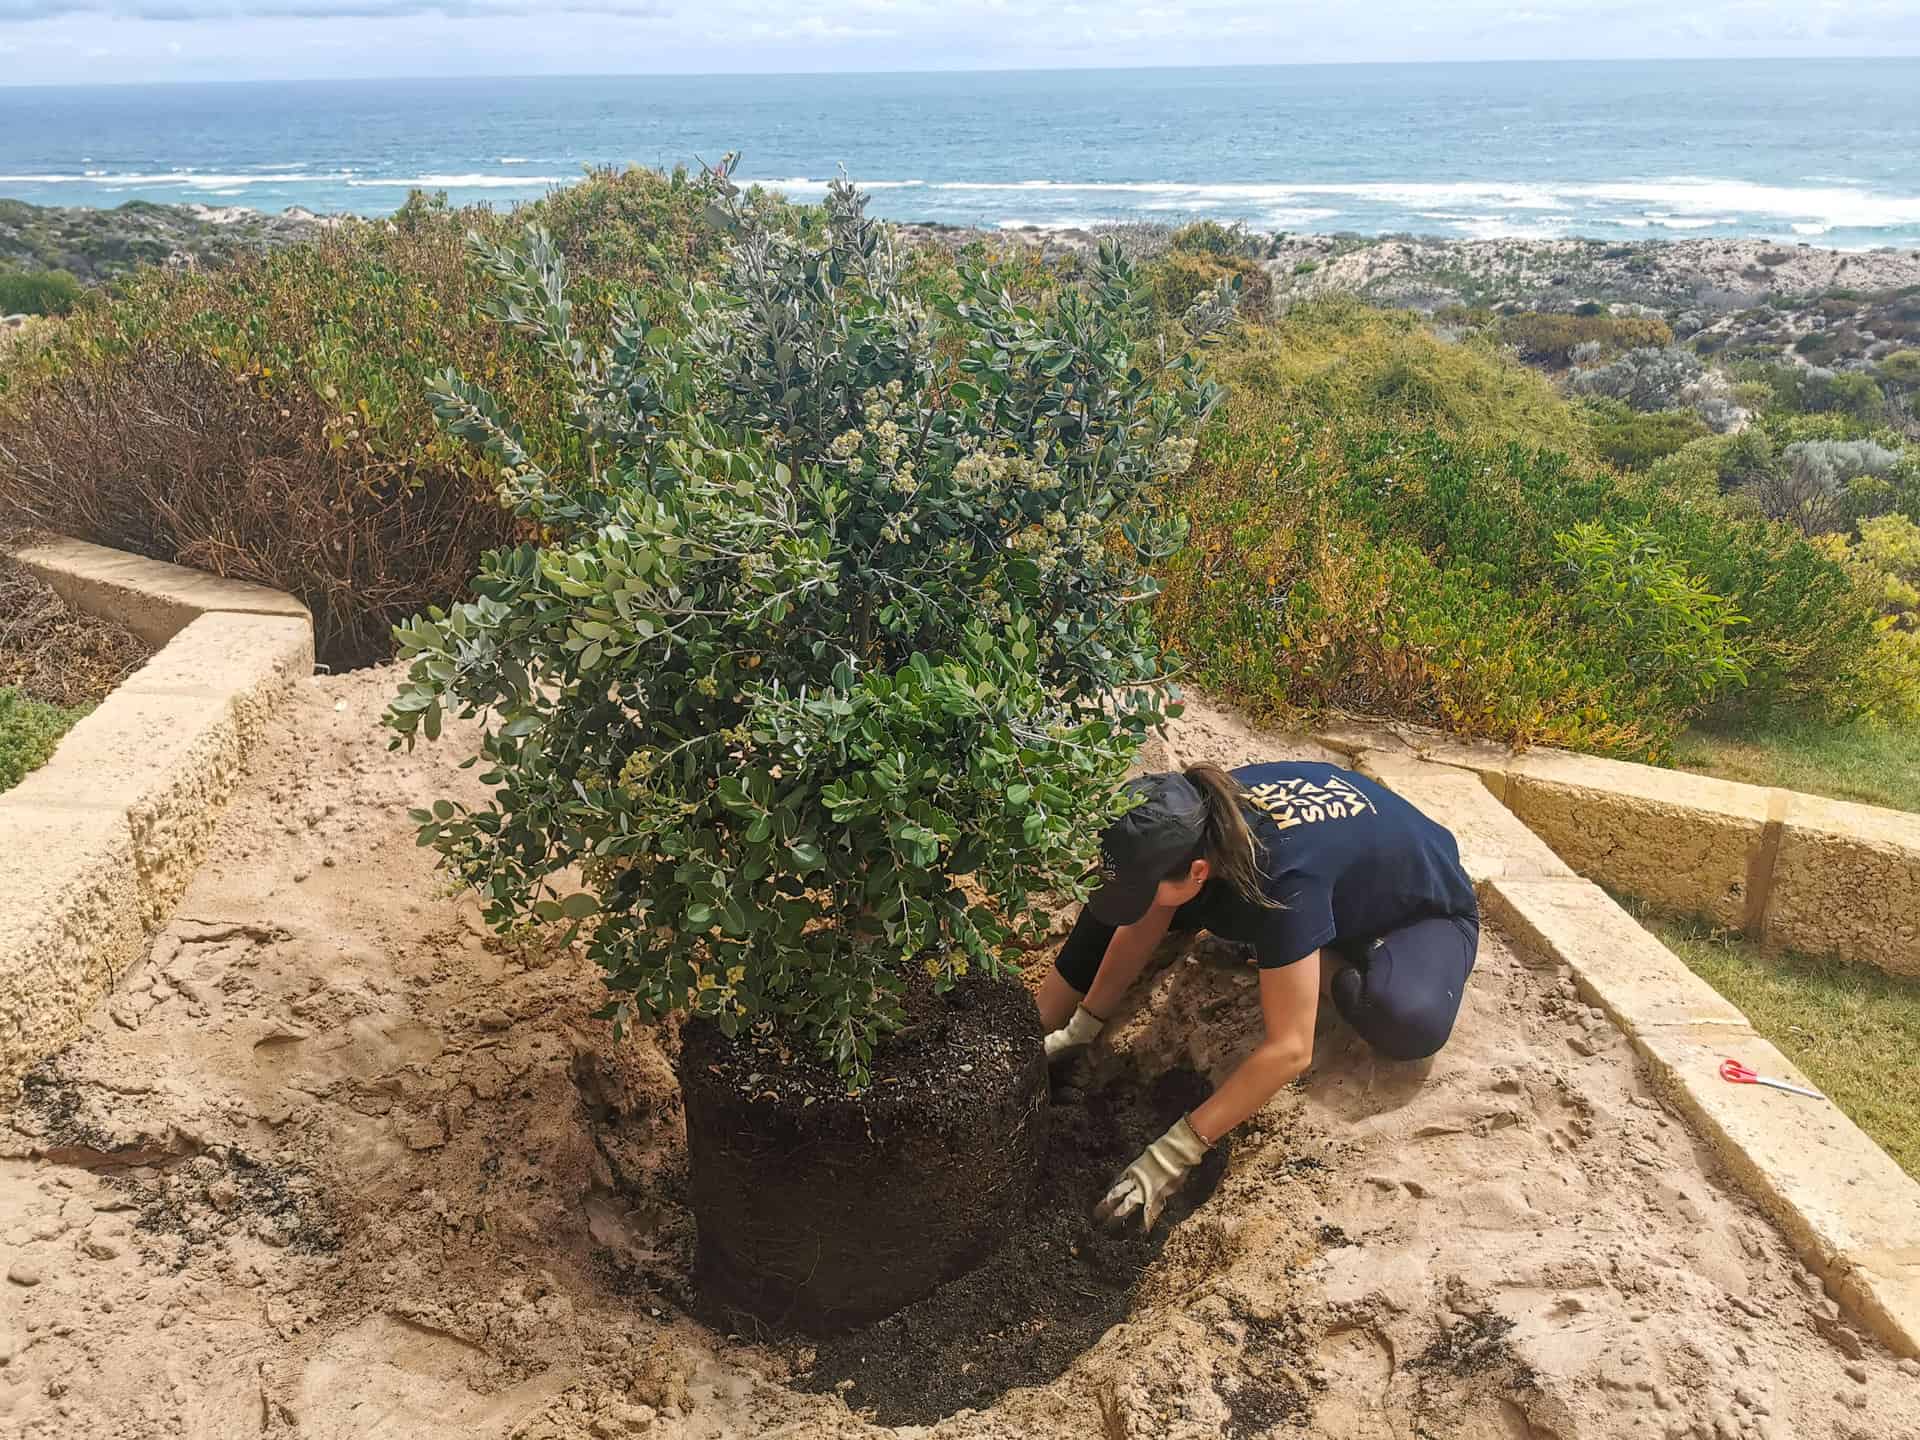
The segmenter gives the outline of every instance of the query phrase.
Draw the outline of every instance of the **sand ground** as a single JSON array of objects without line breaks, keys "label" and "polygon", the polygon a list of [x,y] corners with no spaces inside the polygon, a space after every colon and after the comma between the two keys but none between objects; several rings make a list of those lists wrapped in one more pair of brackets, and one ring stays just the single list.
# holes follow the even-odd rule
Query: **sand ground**
[{"label": "sand ground", "polygon": [[[652,1035],[617,1044],[595,1020],[597,975],[572,952],[500,943],[436,877],[405,811],[473,786],[456,735],[414,756],[388,753],[376,722],[395,675],[374,671],[305,683],[277,738],[263,749],[178,917],[70,1049],[40,1070],[0,1132],[0,1435],[128,1440],[146,1436],[582,1440],[622,1437],[1196,1437],[1312,1434],[1362,1439],[1583,1440],[1611,1435],[1757,1440],[1892,1440],[1920,1436],[1920,1378],[1852,1329],[1696,1139],[1653,1098],[1626,1045],[1553,968],[1535,968],[1489,935],[1453,1044],[1428,1068],[1375,1064],[1335,1023],[1325,1026],[1314,1069],[1246,1127],[1215,1196],[1175,1231],[1132,1313],[1055,1380],[921,1430],[886,1431],[849,1412],[842,1399],[787,1390],[804,1350],[719,1337],[683,1315],[672,1282],[689,1227],[676,1199],[684,1141],[672,1075]],[[1250,974],[1203,948],[1160,969],[1116,1032],[1108,1065],[1231,1067],[1257,1025]],[[1203,706],[1182,725],[1184,754],[1231,761],[1295,751]]]}]

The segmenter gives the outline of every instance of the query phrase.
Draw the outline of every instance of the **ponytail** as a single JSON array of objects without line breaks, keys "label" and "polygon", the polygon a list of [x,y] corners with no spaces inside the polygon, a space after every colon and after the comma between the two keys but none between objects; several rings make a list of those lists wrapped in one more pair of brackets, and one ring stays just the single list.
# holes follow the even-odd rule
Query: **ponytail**
[{"label": "ponytail", "polygon": [[1199,853],[1194,858],[1207,858],[1213,873],[1241,898],[1255,906],[1268,909],[1282,908],[1266,894],[1259,867],[1257,846],[1246,817],[1246,791],[1224,768],[1203,762],[1186,768],[1183,775],[1200,793],[1206,805],[1206,823]]}]

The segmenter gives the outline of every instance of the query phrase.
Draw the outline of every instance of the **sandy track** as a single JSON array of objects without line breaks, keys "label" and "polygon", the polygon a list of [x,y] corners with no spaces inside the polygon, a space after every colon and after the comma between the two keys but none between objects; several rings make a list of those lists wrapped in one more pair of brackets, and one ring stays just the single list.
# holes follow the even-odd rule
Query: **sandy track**
[{"label": "sandy track", "polygon": [[[390,756],[375,725],[391,673],[314,680],[259,758],[177,920],[74,1046],[42,1070],[12,1114],[0,1171],[0,1433],[39,1437],[608,1437],[877,1436],[836,1398],[797,1395],[778,1383],[806,1354],[726,1340],[684,1318],[673,1301],[688,1225],[677,1201],[682,1135],[672,1079],[650,1038],[618,1048],[594,1020],[597,978],[581,960],[487,938],[470,901],[448,896],[413,840],[405,809],[472,785],[456,745]],[[1626,1436],[1832,1440],[1920,1437],[1920,1382],[1840,1319],[1770,1226],[1727,1186],[1702,1146],[1650,1096],[1625,1045],[1554,970],[1532,970],[1490,938],[1455,1041],[1430,1070],[1377,1064],[1329,1024],[1313,1072],[1247,1127],[1217,1194],[1172,1236],[1133,1314],[1055,1381],[937,1426],[939,1437],[1459,1436],[1493,1440]],[[1249,1036],[1251,975],[1204,949],[1158,972],[1107,1061],[1229,1066]],[[1184,724],[1190,758],[1248,759],[1263,747],[1232,718],[1202,709]]]}]

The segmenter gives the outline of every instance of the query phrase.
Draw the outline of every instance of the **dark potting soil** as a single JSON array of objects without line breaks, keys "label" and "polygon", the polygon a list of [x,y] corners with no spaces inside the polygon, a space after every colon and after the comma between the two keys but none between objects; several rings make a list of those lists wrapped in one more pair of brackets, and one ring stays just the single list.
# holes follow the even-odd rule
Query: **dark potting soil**
[{"label": "dark potting soil", "polygon": [[[728,1040],[712,1024],[689,1024],[683,1032],[683,1067],[693,1065],[754,1104],[767,1134],[775,1133],[780,1113],[795,1117],[828,1101],[864,1128],[873,1121],[905,1118],[917,1129],[939,1131],[955,1118],[970,1127],[976,1099],[968,1078],[994,1064],[1005,1066],[1016,1043],[1039,1040],[1038,1019],[1031,996],[1015,979],[969,976],[942,994],[924,976],[912,976],[901,999],[906,1024],[885,1039],[872,1061],[871,1082],[856,1107],[847,1106],[847,1082],[837,1069],[806,1046],[771,1029],[750,1030]],[[810,1116],[796,1125],[809,1135],[815,1128]]]},{"label": "dark potting soil", "polygon": [[698,1230],[696,1282],[708,1312],[728,1325],[825,1334],[873,1321],[971,1267],[1019,1223],[1045,1146],[1048,1116],[1045,1066],[1037,1014],[1028,992],[1013,978],[970,977],[942,995],[924,977],[903,996],[907,1023],[875,1054],[870,1085],[852,1096],[843,1077],[767,1032],[726,1039],[711,1024],[686,1027],[679,1069],[689,1135],[689,1197]]},{"label": "dark potting soil", "polygon": [[853,1410],[870,1410],[883,1425],[930,1424],[961,1409],[984,1407],[1012,1388],[1049,1383],[1129,1313],[1142,1275],[1160,1253],[1171,1230],[1211,1196],[1225,1168],[1227,1144],[1216,1147],[1172,1199],[1154,1231],[1143,1235],[1136,1221],[1117,1233],[1099,1230],[1090,1215],[1107,1188],[1143,1147],[1210,1093],[1203,1077],[1178,1070],[1144,1082],[1135,1074],[1123,1075],[1087,1092],[1068,1092],[1052,1107],[1049,1152],[1023,1222],[985,1263],[882,1321],[819,1344],[812,1370],[795,1381],[795,1388],[824,1394],[851,1380],[844,1399]]}]

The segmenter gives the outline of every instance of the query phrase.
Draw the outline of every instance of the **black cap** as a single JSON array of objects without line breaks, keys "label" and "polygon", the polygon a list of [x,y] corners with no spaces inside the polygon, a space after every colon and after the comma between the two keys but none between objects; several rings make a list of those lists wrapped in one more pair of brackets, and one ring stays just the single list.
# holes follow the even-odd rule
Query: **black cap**
[{"label": "black cap", "polygon": [[1205,832],[1206,803],[1199,789],[1179,773],[1147,775],[1128,783],[1123,792],[1140,798],[1140,803],[1106,829],[1102,837],[1101,884],[1089,900],[1088,910],[1099,923],[1117,927],[1135,923],[1148,913],[1160,882],[1198,850]]}]

